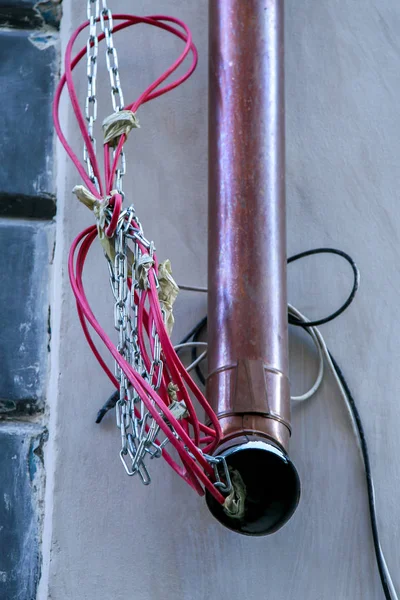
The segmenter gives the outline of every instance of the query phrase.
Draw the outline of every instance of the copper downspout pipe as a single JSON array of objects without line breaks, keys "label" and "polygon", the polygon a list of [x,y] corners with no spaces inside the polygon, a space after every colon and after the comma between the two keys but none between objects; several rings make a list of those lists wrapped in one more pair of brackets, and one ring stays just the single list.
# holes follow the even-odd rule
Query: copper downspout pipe
[{"label": "copper downspout pipe", "polygon": [[209,0],[209,195],[208,334],[209,338],[207,396],[220,421],[224,437],[216,454],[225,455],[229,466],[239,470],[247,491],[248,504],[244,517],[231,519],[208,495],[207,502],[214,515],[230,529],[253,535],[275,532],[293,513],[299,498],[299,482],[296,470],[287,455],[290,432],[290,394],[288,376],[288,341],[286,275],[285,155],[284,137],[283,0]]}]

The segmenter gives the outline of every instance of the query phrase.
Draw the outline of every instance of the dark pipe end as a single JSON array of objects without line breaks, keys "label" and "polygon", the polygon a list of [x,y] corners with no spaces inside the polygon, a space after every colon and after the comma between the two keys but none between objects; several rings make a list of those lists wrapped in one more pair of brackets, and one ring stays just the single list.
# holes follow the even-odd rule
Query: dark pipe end
[{"label": "dark pipe end", "polygon": [[239,519],[229,516],[221,505],[206,491],[206,498],[207,504],[214,517],[226,527],[236,532],[253,536],[270,534],[276,532],[287,522],[294,512],[298,504],[300,496],[300,482],[296,468],[286,453],[273,444],[262,441],[251,441],[232,447],[220,453],[225,457],[228,467],[239,472],[246,489],[244,516]]}]

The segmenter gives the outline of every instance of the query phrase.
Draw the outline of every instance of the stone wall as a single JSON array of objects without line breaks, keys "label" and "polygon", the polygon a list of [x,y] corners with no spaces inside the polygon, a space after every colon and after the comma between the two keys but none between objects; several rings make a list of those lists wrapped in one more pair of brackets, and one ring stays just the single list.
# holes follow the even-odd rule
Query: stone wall
[{"label": "stone wall", "polygon": [[35,2],[28,0],[0,0],[0,107],[1,112],[0,175],[0,313],[1,317],[0,358],[1,369],[0,390],[0,600],[34,600],[41,571],[41,545],[45,483],[43,463],[43,446],[47,438],[46,393],[51,342],[50,276],[55,243],[54,218],[56,209],[55,195],[54,142],[51,108],[55,82],[59,66],[58,35],[57,30],[61,14],[60,4],[55,2]]}]

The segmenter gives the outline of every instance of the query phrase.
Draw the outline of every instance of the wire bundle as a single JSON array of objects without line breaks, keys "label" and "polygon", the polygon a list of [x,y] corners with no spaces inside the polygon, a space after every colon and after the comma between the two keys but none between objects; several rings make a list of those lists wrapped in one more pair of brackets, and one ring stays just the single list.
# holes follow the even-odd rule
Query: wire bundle
[{"label": "wire bundle", "polygon": [[[148,381],[127,362],[95,317],[86,295],[83,283],[83,273],[88,252],[98,234],[98,227],[93,225],[80,233],[72,243],[68,263],[71,286],[76,299],[78,315],[86,338],[99,363],[115,387],[119,389],[120,383],[110,370],[101,356],[91,336],[88,325],[93,329],[113,358],[129,384],[135,391],[141,402],[134,406],[135,416],[146,430],[151,426],[156,427],[160,435],[153,443],[170,466],[201,495],[206,487],[219,502],[223,503],[224,497],[213,484],[214,468],[207,459],[207,454],[213,451],[220,439],[220,428],[217,418],[205,398],[184,367],[172,345],[165,327],[157,291],[158,262],[156,256],[148,272],[148,287],[139,294],[133,284],[134,265],[130,265],[132,271],[128,283],[132,301],[138,308],[140,317],[137,326],[137,334],[144,364],[148,369],[154,342],[154,331],[159,336],[162,352],[161,358],[164,367],[159,389],[155,391],[153,386],[158,373],[152,373],[152,379]],[[93,195],[100,207],[105,206],[112,212],[104,234],[112,240],[118,223],[123,225],[127,217],[122,208],[121,196],[112,192],[119,158],[127,135],[122,134],[115,149],[108,143],[104,144],[104,177],[103,181],[95,152],[78,100],[71,72],[87,52],[87,46],[73,57],[72,50],[78,35],[89,25],[88,21],[78,27],[69,40],[65,56],[65,72],[60,81],[55,96],[53,114],[56,131],[60,140],[80,175],[89,193]],[[162,29],[180,38],[184,43],[184,49],[172,65],[159,77],[132,103],[124,108],[134,113],[145,103],[157,98],[180,85],[191,75],[197,65],[197,54],[189,28],[178,19],[161,15],[142,17],[119,14],[112,17],[119,22],[113,29],[113,34],[136,24],[143,23]],[[65,85],[92,166],[94,177],[90,178],[84,167],[66,139],[60,124],[59,113],[60,98]],[[173,82],[160,87],[184,61],[189,53],[193,57],[187,71]],[[170,409],[172,402],[170,390],[172,383],[177,400],[184,403],[185,416],[177,417]],[[189,393],[194,396],[205,413],[205,417],[211,425],[207,426],[200,420]],[[167,441],[173,446],[179,458],[175,460],[165,447]],[[151,425],[144,417],[146,413],[150,415]],[[99,43],[105,38],[104,33],[98,36]],[[137,231],[134,221],[128,225]],[[113,150],[112,162],[109,156]]]}]

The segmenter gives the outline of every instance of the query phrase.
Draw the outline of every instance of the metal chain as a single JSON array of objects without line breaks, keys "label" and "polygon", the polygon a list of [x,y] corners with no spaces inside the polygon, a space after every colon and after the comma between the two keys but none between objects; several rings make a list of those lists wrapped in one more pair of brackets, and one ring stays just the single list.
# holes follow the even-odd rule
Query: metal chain
[{"label": "metal chain", "polygon": [[[106,0],[102,0],[102,9],[100,14],[101,28],[105,36],[106,48],[106,62],[110,80],[111,90],[111,99],[114,112],[118,112],[124,109],[124,99],[120,80],[117,50],[113,41],[113,19],[111,10],[108,8]],[[122,187],[122,179],[126,172],[126,161],[124,151],[122,150],[116,172],[115,188],[121,195],[124,199],[124,193]],[[113,160],[115,156],[115,149],[113,155]]]},{"label": "metal chain", "polygon": [[[96,87],[98,59],[98,40],[97,25],[100,11],[99,4],[99,0],[87,0],[87,15],[89,22],[89,36],[87,42],[87,74],[88,86],[85,107],[85,114],[88,125],[88,133],[94,149],[94,153],[96,153],[96,141],[94,135],[94,124],[97,118],[97,108]],[[91,180],[99,191],[99,183],[94,173],[93,166],[90,159],[87,147],[84,144],[84,160],[87,166],[87,171]]]},{"label": "metal chain", "polygon": [[[88,85],[85,106],[85,114],[88,125],[88,134],[96,155],[96,140],[94,134],[94,125],[97,118],[97,99],[96,95],[98,59],[98,24],[100,19],[101,29],[105,36],[106,48],[106,63],[111,85],[111,95],[113,111],[118,112],[124,108],[124,99],[120,81],[118,59],[118,55],[113,40],[113,20],[112,13],[107,4],[106,0],[102,0],[102,8],[100,12],[100,0],[87,0],[87,17],[89,21],[89,34],[87,42],[87,75]],[[122,179],[126,172],[126,160],[123,150],[120,155],[116,173],[115,189],[124,197],[122,186]],[[99,183],[96,178],[86,145],[84,145],[84,159],[89,177],[99,191]],[[115,158],[115,149],[112,157]]]},{"label": "metal chain", "polygon": [[[136,216],[134,207],[130,206],[120,214],[114,240],[115,257],[113,262],[107,255],[111,288],[114,298],[114,325],[118,333],[118,351],[137,373],[142,377],[157,391],[161,386],[164,366],[161,356],[161,343],[154,322],[148,346],[151,350],[150,367],[146,368],[139,342],[138,305],[134,294],[140,299],[143,292],[138,276],[138,266],[153,260],[154,244],[144,237],[142,227]],[[120,457],[126,473],[131,476],[138,474],[144,484],[148,485],[151,481],[146,460],[161,457],[163,447],[169,442],[119,365],[115,361],[115,375],[119,383],[119,398],[116,404],[116,424],[120,430],[121,442]],[[98,22],[105,37],[106,47],[106,62],[110,80],[112,105],[115,113],[124,109],[124,101],[119,72],[118,56],[113,39],[113,16],[106,0],[102,0],[102,10],[98,0],[87,0],[87,14],[89,21],[89,35],[87,43],[87,70],[88,86],[85,109],[89,136],[96,154],[96,142],[94,134],[94,125],[97,118],[96,86],[98,59]],[[222,470],[227,486],[222,483],[219,473],[221,461],[205,455],[213,466],[216,476],[216,486],[222,489],[230,489],[229,473],[224,462]],[[126,171],[125,153],[121,151],[115,174],[115,188],[124,199],[122,181]],[[99,183],[94,173],[93,167],[85,145],[84,156],[89,176],[99,190]],[[169,407],[177,419],[182,418],[186,411],[180,402],[172,402]],[[105,212],[107,224],[111,221],[112,209],[108,208]],[[164,419],[174,436],[180,438],[169,422]],[[132,283],[130,288],[128,284],[129,277]],[[141,246],[147,251],[142,252]]]},{"label": "metal chain", "polygon": [[[138,270],[133,267],[142,263],[143,258],[152,260],[154,252],[154,244],[144,238],[142,226],[136,217],[134,207],[132,206],[121,213],[115,237],[115,258],[113,263],[108,259],[111,287],[115,301],[114,308],[114,325],[119,334],[118,351],[132,366],[138,374],[146,380],[156,392],[162,383],[163,364],[161,357],[161,343],[154,325],[151,332],[152,341],[150,345],[153,349],[150,368],[146,369],[139,345],[138,328],[138,304],[135,300],[135,292],[139,297],[143,291],[138,280]],[[162,449],[168,439],[157,443],[156,439],[160,433],[160,429],[134,389],[129,383],[122,369],[115,363],[115,374],[119,382],[119,399],[116,405],[116,422],[121,434],[121,443],[120,458],[128,475],[138,474],[145,485],[149,484],[151,480],[145,461],[146,456],[153,458],[161,456]],[[133,247],[133,264],[129,264],[128,256],[132,256],[129,252],[129,242]],[[132,284],[129,290],[128,275],[132,275]],[[146,248],[146,255],[141,250],[138,241]],[[111,218],[111,213],[107,213],[107,220]]]},{"label": "metal chain", "polygon": [[118,112],[124,108],[124,99],[120,81],[117,51],[113,42],[113,19],[111,10],[108,8],[106,0],[102,0],[102,9],[100,14],[101,28],[105,36],[107,50],[106,51],[106,61],[110,79],[112,104],[114,112]]},{"label": "metal chain", "polygon": [[[152,261],[155,245],[144,238],[142,226],[136,217],[134,207],[130,207],[121,213],[114,238],[115,258],[113,263],[109,260],[110,283],[114,298],[114,325],[118,333],[118,351],[133,368],[142,377],[157,391],[162,383],[163,364],[161,357],[161,345],[155,325],[151,333],[152,339],[150,345],[152,352],[150,368],[146,369],[139,344],[138,323],[138,305],[135,301],[135,291],[139,298],[142,293],[137,277],[136,266],[140,264],[144,256],[137,242],[139,241],[146,250],[150,261]],[[128,476],[138,473],[143,483],[147,485],[151,480],[145,462],[145,457],[155,458],[161,455],[162,448],[156,441],[160,429],[134,389],[128,381],[122,369],[115,362],[115,375],[119,383],[119,399],[116,405],[116,422],[121,434],[121,444],[120,457]],[[105,36],[106,48],[106,62],[110,80],[112,105],[115,113],[124,109],[124,101],[119,72],[118,56],[113,39],[113,17],[106,0],[102,0],[102,8],[100,12],[101,29]],[[115,188],[123,197],[122,180],[127,168],[123,150],[120,155],[116,172]],[[107,221],[111,219],[112,214],[110,210],[106,213]],[[128,276],[132,277],[131,290],[128,285]],[[133,248],[129,254],[129,243]]]}]

